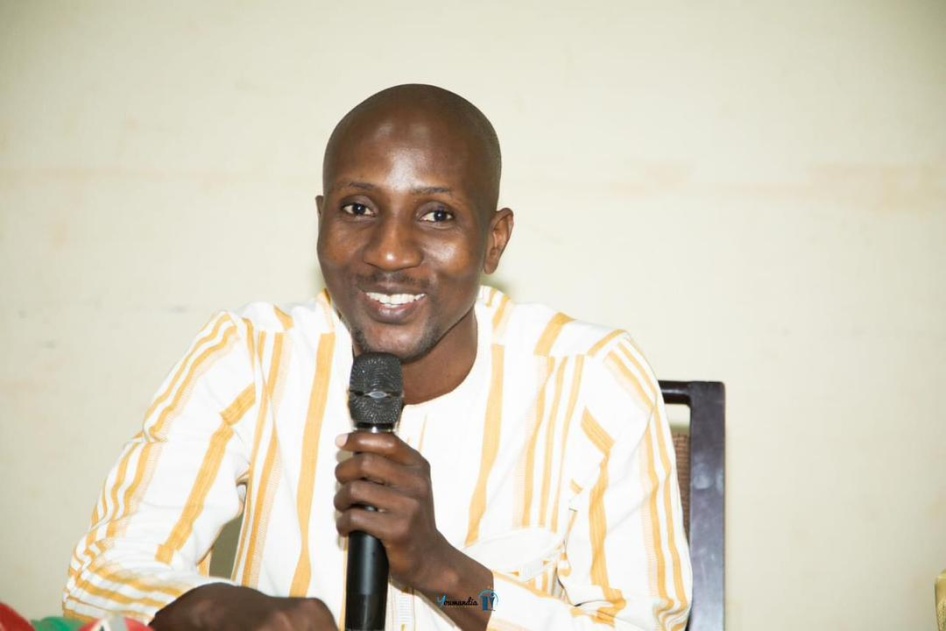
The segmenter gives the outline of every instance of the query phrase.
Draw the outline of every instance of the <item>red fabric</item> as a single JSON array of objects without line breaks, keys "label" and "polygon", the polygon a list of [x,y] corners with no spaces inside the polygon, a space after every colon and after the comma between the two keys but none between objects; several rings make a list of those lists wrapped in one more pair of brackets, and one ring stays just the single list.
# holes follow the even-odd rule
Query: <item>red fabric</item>
[{"label": "red fabric", "polygon": [[11,608],[0,602],[0,631],[33,631],[32,625]]},{"label": "red fabric", "polygon": [[[34,631],[34,628],[29,621],[22,617],[17,612],[7,605],[0,603],[0,631]],[[123,619],[117,618],[107,620],[98,620],[87,624],[81,627],[80,631],[112,631],[114,628],[114,623]],[[125,628],[129,631],[153,631],[152,628],[136,620],[128,618],[124,618]]]}]

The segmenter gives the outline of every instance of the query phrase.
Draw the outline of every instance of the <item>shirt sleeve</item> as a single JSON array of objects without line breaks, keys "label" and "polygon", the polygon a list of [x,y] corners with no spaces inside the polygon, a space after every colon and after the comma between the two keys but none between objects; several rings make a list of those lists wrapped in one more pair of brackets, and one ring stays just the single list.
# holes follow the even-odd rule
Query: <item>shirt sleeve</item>
[{"label": "shirt sleeve", "polygon": [[117,463],[110,472],[99,497],[87,535],[79,541],[70,564],[68,580],[63,595],[63,610],[66,616],[90,619],[120,615],[148,622],[156,612],[187,591],[207,583],[227,581],[207,576],[210,549],[223,526],[242,511],[242,494],[237,485],[250,466],[243,423],[254,418],[257,398],[251,358],[240,320],[220,313],[204,327],[183,359],[174,367],[155,397],[146,416],[142,431],[126,445]]},{"label": "shirt sleeve", "polygon": [[582,432],[568,448],[589,464],[587,474],[571,482],[573,493],[569,508],[570,521],[553,589],[540,589],[540,583],[521,583],[514,577],[494,572],[494,589],[498,599],[490,620],[489,629],[536,629],[557,630],[606,628],[647,631],[683,631],[689,612],[692,578],[688,547],[683,523],[673,446],[659,385],[648,365],[626,335],[611,350],[585,372],[585,404],[580,421]]}]

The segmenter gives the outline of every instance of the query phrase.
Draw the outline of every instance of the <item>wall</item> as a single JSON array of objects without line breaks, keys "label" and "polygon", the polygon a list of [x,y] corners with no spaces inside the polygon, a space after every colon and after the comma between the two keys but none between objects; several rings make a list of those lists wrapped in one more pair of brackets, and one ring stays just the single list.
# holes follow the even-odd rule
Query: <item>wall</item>
[{"label": "wall", "polygon": [[71,548],[86,526],[99,485],[124,441],[136,431],[154,389],[212,310],[256,300],[293,301],[317,291],[314,196],[319,191],[321,150],[333,123],[356,101],[384,86],[411,81],[437,83],[468,96],[492,118],[503,142],[506,167],[502,201],[517,210],[516,235],[496,281],[521,300],[549,301],[575,316],[630,328],[662,377],[720,379],[728,386],[727,609],[730,630],[933,629],[932,579],[946,564],[946,427],[938,390],[946,381],[946,9],[942,2],[629,2],[386,3],[120,2],[0,2],[0,494],[0,597],[32,616],[55,614]]}]

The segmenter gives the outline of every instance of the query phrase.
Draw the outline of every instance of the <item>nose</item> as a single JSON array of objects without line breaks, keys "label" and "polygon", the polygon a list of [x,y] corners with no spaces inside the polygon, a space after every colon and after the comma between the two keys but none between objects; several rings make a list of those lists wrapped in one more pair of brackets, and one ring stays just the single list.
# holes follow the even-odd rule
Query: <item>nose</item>
[{"label": "nose", "polygon": [[396,271],[416,267],[423,260],[423,253],[410,218],[404,218],[391,214],[381,218],[372,226],[370,238],[363,252],[363,260],[370,265],[386,271]]}]

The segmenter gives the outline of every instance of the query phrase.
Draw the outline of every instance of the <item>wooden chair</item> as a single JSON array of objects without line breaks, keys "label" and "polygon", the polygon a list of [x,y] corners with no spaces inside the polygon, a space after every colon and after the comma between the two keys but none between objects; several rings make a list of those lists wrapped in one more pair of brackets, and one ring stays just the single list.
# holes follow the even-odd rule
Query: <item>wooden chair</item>
[{"label": "wooden chair", "polygon": [[659,381],[665,402],[669,405],[686,405],[690,410],[689,432],[672,432],[678,468],[678,475],[693,572],[693,596],[688,631],[724,631],[724,532],[725,450],[725,388],[722,382],[701,382]]}]

